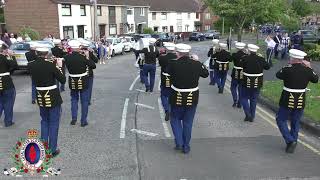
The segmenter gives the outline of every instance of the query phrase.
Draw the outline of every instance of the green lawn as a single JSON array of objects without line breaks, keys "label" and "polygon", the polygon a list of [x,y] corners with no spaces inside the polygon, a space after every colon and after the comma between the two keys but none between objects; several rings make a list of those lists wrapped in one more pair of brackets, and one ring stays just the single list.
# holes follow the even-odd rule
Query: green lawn
[{"label": "green lawn", "polygon": [[[320,83],[314,84],[310,83],[308,87],[308,88],[312,90],[307,92],[307,100],[305,110],[305,115],[315,122],[320,123]],[[261,92],[262,92],[262,96],[263,96],[275,103],[278,104],[281,94],[283,85],[282,81],[266,81],[265,83],[264,81],[264,86]]]}]

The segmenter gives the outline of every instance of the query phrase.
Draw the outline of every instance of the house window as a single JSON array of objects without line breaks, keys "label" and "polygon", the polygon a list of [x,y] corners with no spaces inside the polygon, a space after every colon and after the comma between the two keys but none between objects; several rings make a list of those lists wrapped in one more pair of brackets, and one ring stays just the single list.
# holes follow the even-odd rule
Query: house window
[{"label": "house window", "polygon": [[62,4],[62,16],[71,16],[72,15],[71,10],[71,4]]},{"label": "house window", "polygon": [[182,32],[182,26],[177,26],[177,32]]},{"label": "house window", "polygon": [[102,13],[101,6],[97,6],[97,14],[98,16],[102,16]]},{"label": "house window", "polygon": [[191,17],[191,13],[188,13],[188,19],[192,18]]},{"label": "house window", "polygon": [[127,15],[132,15],[133,13],[133,9],[132,8],[128,8],[127,11]]},{"label": "house window", "polygon": [[185,32],[189,32],[189,25],[185,25]]},{"label": "house window", "polygon": [[196,13],[196,19],[199,19],[200,17],[200,13]]},{"label": "house window", "polygon": [[144,8],[140,8],[140,16],[145,16],[145,9]]},{"label": "house window", "polygon": [[154,32],[158,32],[158,27],[156,25],[154,28]]},{"label": "house window", "polygon": [[205,17],[207,20],[211,19],[211,17],[210,13],[206,13]]},{"label": "house window", "polygon": [[117,33],[117,25],[115,24],[110,24],[109,27],[109,34],[112,35],[116,35]]},{"label": "house window", "polygon": [[210,30],[211,28],[211,26],[209,25],[205,25],[205,30]]},{"label": "house window", "polygon": [[182,13],[177,13],[177,18],[178,20],[182,19]]},{"label": "house window", "polygon": [[114,6],[110,6],[109,9],[109,16],[115,17],[114,16],[116,15],[115,8]]},{"label": "house window", "polygon": [[167,26],[163,26],[162,28],[162,32],[168,32],[168,27]]},{"label": "house window", "polygon": [[63,26],[63,35],[65,39],[73,39],[74,37],[74,31],[73,26]]},{"label": "house window", "polygon": [[167,20],[167,13],[161,13],[161,20]]},{"label": "house window", "polygon": [[84,5],[80,5],[80,12],[81,16],[86,16],[86,6]]},{"label": "house window", "polygon": [[152,12],[152,20],[156,20],[156,12]]}]

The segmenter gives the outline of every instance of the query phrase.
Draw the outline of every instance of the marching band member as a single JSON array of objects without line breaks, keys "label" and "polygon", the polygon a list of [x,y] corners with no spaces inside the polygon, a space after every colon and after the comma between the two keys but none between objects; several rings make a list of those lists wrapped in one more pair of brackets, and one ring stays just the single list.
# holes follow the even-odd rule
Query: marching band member
[{"label": "marching band member", "polygon": [[63,84],[66,82],[66,78],[59,67],[56,66],[53,61],[48,59],[49,57],[49,48],[38,47],[36,50],[37,55],[37,59],[28,63],[28,67],[32,78],[36,86],[37,100],[37,104],[39,105],[41,120],[41,138],[47,142],[54,158],[56,156],[61,152],[57,147],[58,134],[59,128],[59,124],[62,108],[61,110],[62,99],[58,88],[56,84],[56,80]]},{"label": "marching band member", "polygon": [[[63,61],[61,62],[62,64],[62,68],[61,68],[64,75],[65,73],[65,63],[63,59],[65,55],[66,56],[67,55],[67,51],[63,48],[61,41],[62,40],[56,39],[54,39],[53,42],[55,45],[55,47],[51,49],[52,54],[57,61]],[[65,84],[61,84],[61,86],[57,88],[61,88],[60,89],[61,92],[65,91]],[[59,86],[59,82],[58,85]]]},{"label": "marching band member", "polygon": [[216,53],[220,51],[219,48],[219,41],[218,39],[214,39],[212,40],[213,44],[213,45],[212,49],[211,47],[208,53],[208,57],[210,57],[209,66],[210,81],[209,85],[213,85],[214,87],[215,83],[215,78],[214,74],[215,76],[214,70],[215,72],[214,66],[216,58]]},{"label": "marching band member", "polygon": [[[303,60],[307,54],[305,52],[295,49],[290,49],[289,54],[291,59],[291,63],[281,69],[276,75],[280,80],[282,80],[284,85],[282,93],[279,104],[280,106],[277,116],[276,120],[280,131],[287,145],[286,150],[287,153],[294,153],[297,144],[300,126],[300,120],[303,115],[304,110],[306,101],[306,89],[309,82],[318,83],[319,77],[312,69],[309,62]],[[290,120],[291,124],[291,129],[289,130],[287,121]]]},{"label": "marching band member", "polygon": [[227,73],[229,69],[229,62],[233,61],[232,60],[231,57],[230,52],[226,51],[227,45],[228,44],[220,43],[219,42],[219,47],[222,49],[218,52],[217,52],[215,56],[216,58],[214,66],[215,77],[215,81],[217,84],[219,90],[219,94],[223,94],[225,84],[227,76]]}]

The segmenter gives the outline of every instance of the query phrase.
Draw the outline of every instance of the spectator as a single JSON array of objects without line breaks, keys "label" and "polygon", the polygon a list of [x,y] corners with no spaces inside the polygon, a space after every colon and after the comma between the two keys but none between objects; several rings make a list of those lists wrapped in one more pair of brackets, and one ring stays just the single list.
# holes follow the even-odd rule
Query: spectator
[{"label": "spectator", "polygon": [[281,47],[281,59],[283,59],[287,58],[288,53],[289,49],[290,41],[290,37],[288,37],[288,33],[284,33],[283,37],[282,37],[280,45]]},{"label": "spectator", "polygon": [[276,45],[275,41],[269,36],[271,35],[268,35],[266,39],[265,40],[266,44],[267,42],[267,49],[266,53],[267,61],[270,67],[272,67],[273,66],[272,61],[272,57],[274,49]]},{"label": "spectator", "polygon": [[278,48],[281,42],[282,37],[281,36],[279,32],[277,30],[277,32],[274,38],[272,39],[275,41],[276,45],[274,48],[274,52],[275,58],[278,58],[278,54],[279,54]]},{"label": "spectator", "polygon": [[2,41],[5,42],[6,46],[9,47],[12,45],[11,40],[10,42],[10,38],[7,32],[3,34],[5,35],[2,36]]},{"label": "spectator", "polygon": [[16,39],[14,34],[12,32],[10,35],[10,40],[12,44],[16,43],[17,41],[17,39]]},{"label": "spectator", "polygon": [[303,38],[301,34],[301,32],[299,32],[295,34],[292,39],[292,44],[293,44],[292,48],[295,49],[302,50],[303,42]]}]

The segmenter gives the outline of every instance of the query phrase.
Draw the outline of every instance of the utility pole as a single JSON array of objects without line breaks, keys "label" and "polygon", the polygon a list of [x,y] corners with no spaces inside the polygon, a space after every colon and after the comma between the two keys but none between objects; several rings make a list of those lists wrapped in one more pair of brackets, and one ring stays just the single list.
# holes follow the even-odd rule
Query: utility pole
[{"label": "utility pole", "polygon": [[90,0],[91,3],[93,3],[94,9],[94,14],[93,18],[94,16],[93,22],[94,20],[94,34],[93,32],[94,36],[94,40],[97,41],[99,40],[99,35],[100,37],[98,23],[97,7],[97,0]]},{"label": "utility pole", "polygon": [[224,36],[224,17],[222,17],[222,36]]}]

